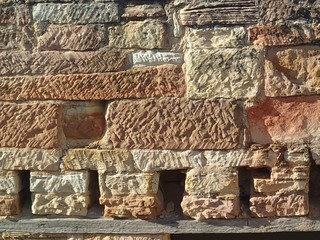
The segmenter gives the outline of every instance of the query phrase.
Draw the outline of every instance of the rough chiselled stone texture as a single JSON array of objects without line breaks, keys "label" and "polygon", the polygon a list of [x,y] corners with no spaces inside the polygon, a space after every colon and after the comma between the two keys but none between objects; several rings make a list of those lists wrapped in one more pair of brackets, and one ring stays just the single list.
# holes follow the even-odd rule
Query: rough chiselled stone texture
[{"label": "rough chiselled stone texture", "polygon": [[240,137],[242,125],[242,109],[236,102],[228,100],[221,100],[187,101],[183,99],[178,99],[173,98],[169,99],[130,101],[116,101],[109,104],[106,115],[107,123],[107,128],[106,135],[101,142],[112,143],[115,148],[129,148],[127,149],[139,148],[144,149],[148,148],[169,149],[233,149],[240,146]]},{"label": "rough chiselled stone texture", "polygon": [[167,42],[166,29],[165,25],[161,22],[157,20],[147,20],[143,21],[132,21],[122,26],[113,26],[108,28],[109,36],[109,46],[117,48],[134,48],[149,49],[164,48]]},{"label": "rough chiselled stone texture", "polygon": [[236,0],[212,1],[208,0],[199,2],[198,0],[193,1],[186,7],[180,12],[181,20],[183,25],[200,25],[223,24],[233,25],[236,24],[253,24],[257,22],[258,9],[255,5],[255,0]]},{"label": "rough chiselled stone texture", "polygon": [[38,193],[58,193],[56,194],[65,193],[87,193],[89,185],[89,175],[88,171],[76,172],[72,172],[69,171],[65,172],[30,172],[30,191]]},{"label": "rough chiselled stone texture", "polygon": [[30,27],[18,27],[14,25],[12,26],[0,26],[0,49],[3,50],[9,50],[14,49],[23,50],[32,48],[34,39],[33,34],[33,29]]},{"label": "rough chiselled stone texture", "polygon": [[159,179],[159,173],[143,173],[129,174],[125,174],[119,173],[121,174],[116,174],[112,175],[108,174],[99,174],[99,183],[101,198],[110,198],[120,196],[135,196],[139,195],[148,196],[154,196],[158,193]]},{"label": "rough chiselled stone texture", "polygon": [[252,142],[263,144],[275,142],[282,143],[305,142],[309,142],[319,137],[320,132],[319,123],[319,118],[320,98],[311,96],[311,97],[279,98],[271,99],[273,98],[267,99],[262,103],[247,110],[248,116],[249,126]]},{"label": "rough chiselled stone texture", "polygon": [[100,204],[105,204],[104,216],[107,217],[126,218],[130,218],[135,217],[133,218],[151,219],[159,216],[161,212],[161,208],[158,201],[156,197],[140,197],[137,196],[133,197],[124,197],[110,198],[104,199],[100,198]]},{"label": "rough chiselled stone texture", "polygon": [[224,27],[213,27],[215,28],[195,29],[191,28],[188,30],[187,39],[186,43],[188,48],[193,49],[213,48],[226,47],[226,48],[233,47],[242,47],[247,45],[247,33],[245,27],[234,27],[230,28]]},{"label": "rough chiselled stone texture", "polygon": [[35,21],[46,21],[51,23],[64,24],[69,24],[67,23],[77,24],[102,23],[119,22],[119,11],[117,3],[109,2],[111,3],[89,3],[65,4],[43,3],[37,4],[33,6],[32,16]]},{"label": "rough chiselled stone texture", "polygon": [[132,156],[129,151],[123,150],[108,150],[86,149],[69,149],[66,154],[63,160],[62,168],[66,170],[79,170],[84,169],[93,170],[97,170],[100,172],[125,172],[129,173],[135,170],[134,162]]},{"label": "rough chiselled stone texture", "polygon": [[19,195],[5,195],[1,196],[0,194],[0,216],[4,216],[19,215],[21,212],[20,198]]},{"label": "rough chiselled stone texture", "polygon": [[110,235],[96,234],[91,236],[89,235],[84,235],[86,236],[82,239],[85,240],[170,240],[170,238],[169,234],[155,235],[131,235],[133,234],[127,235]]},{"label": "rough chiselled stone texture", "polygon": [[130,5],[129,5],[124,8],[124,12],[122,15],[123,18],[154,18],[161,17],[166,15],[164,10],[162,6],[158,3],[154,3],[152,4]]},{"label": "rough chiselled stone texture", "polygon": [[22,189],[21,178],[20,174],[16,171],[0,171],[0,196],[2,196],[8,194],[18,194]]},{"label": "rough chiselled stone texture", "polygon": [[145,51],[138,51],[140,52],[136,52],[132,53],[132,60],[134,65],[143,65],[152,66],[164,64],[182,64],[183,62],[183,54],[179,53],[169,52],[165,52]]},{"label": "rough chiselled stone texture", "polygon": [[[6,100],[27,99],[41,100],[46,99],[81,100],[104,100],[122,98],[142,98],[153,97],[172,96],[179,97],[184,95],[186,89],[183,71],[180,66],[170,65],[163,65],[156,67],[151,67],[132,69],[124,71],[111,73],[89,74],[60,75],[52,76],[39,76],[6,77],[0,78],[0,88],[1,98]],[[41,69],[31,67],[27,72],[32,71],[35,73],[46,70],[50,73],[60,71],[65,73],[68,69],[66,64],[65,69],[58,68],[60,66],[58,62],[56,64],[47,66]],[[102,71],[103,68],[98,70],[98,66],[94,66],[93,63],[89,63],[92,67],[86,66],[88,71]],[[99,62],[98,65],[108,68],[104,63]],[[69,67],[73,68],[72,63],[70,60]],[[83,72],[83,68],[77,70]],[[18,70],[13,68],[11,72]],[[115,57],[114,61],[119,61]]]},{"label": "rough chiselled stone texture", "polygon": [[38,49],[43,50],[73,50],[77,51],[90,50],[95,50],[100,48],[106,41],[106,37],[105,28],[101,25],[66,25],[51,25],[45,29],[43,33],[37,38]]},{"label": "rough chiselled stone texture", "polygon": [[312,24],[313,34],[314,32],[314,38],[315,42],[319,42],[320,40],[320,24]]},{"label": "rough chiselled stone texture", "polygon": [[62,156],[62,152],[60,150],[52,149],[39,149],[7,148],[0,148],[0,170],[28,170],[51,171],[57,171],[59,167],[60,157]]},{"label": "rough chiselled stone texture", "polygon": [[202,167],[204,168],[198,168],[192,169],[187,172],[185,184],[185,189],[186,193],[192,196],[207,198],[214,198],[218,196],[223,196],[227,195],[235,197],[239,195],[239,190],[238,173],[236,169],[230,168]]},{"label": "rough chiselled stone texture", "polygon": [[198,220],[222,218],[230,219],[238,216],[240,212],[240,203],[239,198],[223,199],[201,198],[190,196],[185,196],[181,204],[183,211],[185,215]]},{"label": "rough chiselled stone texture", "polygon": [[61,215],[82,216],[87,216],[87,210],[89,203],[89,196],[86,194],[46,194],[34,193],[36,194],[32,194],[32,214],[43,215],[51,214],[56,215]]},{"label": "rough chiselled stone texture", "polygon": [[254,179],[254,188],[255,192],[270,194],[277,192],[278,193],[285,194],[293,192],[297,192],[300,191],[308,193],[308,181],[304,180],[298,181],[278,181],[271,179]]},{"label": "rough chiselled stone texture", "polygon": [[262,79],[262,53],[261,49],[249,47],[245,48],[220,48],[207,50],[207,49],[196,50],[190,49],[186,54],[186,77],[188,88],[188,97],[193,99],[217,97],[228,98],[252,98],[257,95]]},{"label": "rough chiselled stone texture", "polygon": [[29,8],[25,5],[18,5],[14,6],[2,7],[0,9],[0,24],[10,24],[25,25],[29,23],[30,23],[30,17],[31,19]]},{"label": "rough chiselled stone texture", "polygon": [[0,76],[30,75],[48,75],[61,74],[84,73],[93,73],[109,71],[118,71],[126,65],[126,54],[123,52],[108,50],[110,51],[86,52],[60,52],[56,51],[48,52],[36,52],[32,53],[28,52],[0,52]]},{"label": "rough chiselled stone texture", "polygon": [[308,195],[301,193],[296,193],[288,195],[276,195],[268,196],[250,197],[250,207],[251,213],[253,217],[260,217],[289,216],[298,216],[307,215],[309,211]]},{"label": "rough chiselled stone texture", "polygon": [[266,55],[265,66],[265,89],[266,95],[271,97],[284,96],[304,95],[319,94],[320,92],[320,76],[319,78],[320,70],[320,46],[301,46],[303,47],[283,48],[277,48],[268,50]]},{"label": "rough chiselled stone texture", "polygon": [[12,103],[0,103],[0,147],[16,147],[39,148],[55,148],[61,146],[63,143],[63,138],[61,130],[61,123],[62,107],[56,104],[43,103],[31,104],[24,103],[20,104]]}]

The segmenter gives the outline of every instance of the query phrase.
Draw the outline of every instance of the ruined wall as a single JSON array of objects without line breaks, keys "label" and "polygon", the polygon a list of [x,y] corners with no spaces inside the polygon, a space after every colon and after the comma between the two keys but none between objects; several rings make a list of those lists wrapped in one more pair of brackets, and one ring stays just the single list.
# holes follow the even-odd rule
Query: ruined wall
[{"label": "ruined wall", "polygon": [[[320,205],[320,152],[319,148],[320,128],[320,0],[182,0],[152,1],[126,0],[86,0],[82,1],[60,0],[0,0],[0,215],[9,220],[59,218],[63,217],[103,218],[107,221],[124,221],[115,219],[160,219],[169,218],[193,220],[222,219],[247,219],[271,217],[318,216]],[[54,239],[114,239],[161,240],[169,239],[169,235],[110,235],[84,235],[86,228],[81,235],[56,235]],[[51,235],[24,232],[16,233],[0,228],[0,239],[48,239]]]}]

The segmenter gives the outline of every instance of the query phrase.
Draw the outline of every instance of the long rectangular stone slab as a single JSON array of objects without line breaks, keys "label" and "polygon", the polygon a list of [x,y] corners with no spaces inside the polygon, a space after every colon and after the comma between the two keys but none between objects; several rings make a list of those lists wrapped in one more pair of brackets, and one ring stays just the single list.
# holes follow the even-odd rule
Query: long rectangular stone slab
[{"label": "long rectangular stone slab", "polygon": [[[106,100],[122,98],[140,98],[161,97],[165,96],[172,97],[180,97],[184,95],[186,88],[183,72],[181,66],[169,65],[162,65],[164,66],[140,68],[117,72],[93,74],[79,74],[46,76],[26,76],[0,77],[0,87],[1,99],[7,100],[31,99],[36,100],[55,99],[72,100]],[[55,70],[53,65],[50,67],[44,66],[48,73],[67,72],[68,69],[58,68],[58,61]],[[79,68],[78,71],[103,71],[103,67],[98,69],[98,66],[93,66],[83,70]],[[31,72],[45,74],[45,70],[36,69],[31,65]],[[106,69],[113,70],[99,61],[98,65],[105,65]],[[11,74],[17,70],[12,69]],[[30,69],[23,73],[28,73]]]},{"label": "long rectangular stone slab", "polygon": [[307,180],[293,181],[294,180],[282,181],[278,181],[271,179],[254,179],[254,188],[255,192],[263,193],[268,194],[287,194],[294,193],[299,191],[303,192],[308,193],[309,187],[308,183],[309,184]]},{"label": "long rectangular stone slab", "polygon": [[0,24],[25,25],[31,22],[31,15],[28,6],[24,5],[17,5],[15,6],[11,6],[1,7],[0,10]]},{"label": "long rectangular stone slab", "polygon": [[106,115],[107,123],[107,128],[106,135],[101,143],[112,143],[115,148],[120,148],[133,149],[137,148],[146,149],[207,149],[236,149],[241,145],[242,123],[242,109],[235,101],[229,100],[220,100],[188,101],[184,99],[171,98],[169,99],[129,101],[116,101],[109,104]]},{"label": "long rectangular stone slab", "polygon": [[18,171],[0,171],[0,196],[14,194],[18,194],[22,189],[21,177]]},{"label": "long rectangular stone slab", "polygon": [[20,196],[18,195],[5,195],[1,196],[0,194],[0,216],[7,216],[18,215],[21,213],[21,209]]}]

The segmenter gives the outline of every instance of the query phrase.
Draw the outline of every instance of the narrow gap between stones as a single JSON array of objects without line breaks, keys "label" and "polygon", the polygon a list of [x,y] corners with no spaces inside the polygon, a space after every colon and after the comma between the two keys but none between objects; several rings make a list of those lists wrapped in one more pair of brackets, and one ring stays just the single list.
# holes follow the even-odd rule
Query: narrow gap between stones
[{"label": "narrow gap between stones", "polygon": [[251,170],[251,174],[252,178],[269,179],[271,178],[271,170],[268,168],[252,168]]},{"label": "narrow gap between stones", "polygon": [[86,215],[90,218],[97,218],[102,216],[103,214],[104,209],[102,205],[99,204],[100,193],[99,189],[98,172],[96,171],[89,171],[89,177],[90,175],[89,184],[89,190],[90,198],[91,202],[88,210],[88,215]]},{"label": "narrow gap between stones", "polygon": [[22,209],[22,214],[27,215],[31,214],[32,196],[30,189],[30,171],[24,170],[20,172],[21,176],[22,191],[20,193],[20,202]]},{"label": "narrow gap between stones", "polygon": [[309,216],[314,217],[320,217],[320,208],[319,204],[320,200],[320,165],[316,165],[316,164],[312,157],[311,158],[310,172],[309,185]]},{"label": "narrow gap between stones", "polygon": [[247,167],[240,167],[238,168],[239,180],[240,195],[241,213],[242,217],[249,217],[250,215],[250,199],[251,189],[253,185],[252,171]]}]

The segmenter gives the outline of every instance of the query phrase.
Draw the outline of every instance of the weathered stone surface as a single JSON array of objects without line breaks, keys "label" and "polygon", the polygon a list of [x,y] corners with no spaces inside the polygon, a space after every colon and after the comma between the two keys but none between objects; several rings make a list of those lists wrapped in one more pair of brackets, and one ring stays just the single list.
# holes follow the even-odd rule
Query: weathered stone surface
[{"label": "weathered stone surface", "polygon": [[249,28],[249,38],[251,42],[255,45],[269,46],[290,45],[294,45],[309,44],[313,41],[313,37],[310,25],[294,24],[280,23],[278,24],[270,24]]},{"label": "weathered stone surface", "polygon": [[131,150],[131,151],[135,165],[139,170],[145,172],[149,172],[165,170],[170,170],[185,169],[199,167],[204,167],[206,164],[206,160],[203,156],[200,151],[184,151],[162,150],[152,150],[136,149]]},{"label": "weathered stone surface", "polygon": [[158,173],[147,173],[125,174],[121,173],[112,175],[103,173],[99,173],[99,183],[101,198],[110,198],[120,196],[126,196],[124,197],[141,195],[148,196],[154,196],[157,194],[159,185],[159,177],[160,177]]},{"label": "weathered stone surface", "polygon": [[312,158],[318,166],[319,164],[320,166],[320,148],[319,141],[317,138],[317,140],[313,142],[309,145],[310,153],[312,157]]},{"label": "weathered stone surface", "polygon": [[22,189],[21,178],[20,174],[16,171],[0,171],[0,197],[1,195],[18,194]]},{"label": "weathered stone surface", "polygon": [[32,28],[30,27],[18,27],[14,25],[10,26],[11,25],[7,26],[0,26],[0,49],[3,50],[8,50],[15,49],[22,50],[29,49],[33,47],[34,36],[33,35],[34,33]]},{"label": "weathered stone surface", "polygon": [[320,24],[312,24],[312,28],[314,35],[314,40],[315,42],[319,42],[320,40]]},{"label": "weathered stone surface", "polygon": [[167,52],[144,51],[138,51],[140,52],[136,52],[132,53],[132,60],[134,65],[141,65],[154,66],[164,64],[182,64],[184,60],[183,59],[183,54],[181,53]]},{"label": "weathered stone surface", "polygon": [[105,204],[104,216],[106,217],[127,218],[131,218],[152,219],[158,217],[161,213],[161,208],[156,197],[140,197],[137,196],[133,197],[128,197],[120,198],[122,197],[114,198],[110,198],[104,199],[100,198],[100,204]]},{"label": "weathered stone surface", "polygon": [[39,149],[7,148],[0,148],[0,170],[28,170],[51,171],[57,171],[59,168],[60,157],[62,156],[62,152],[60,150],[52,149]]},{"label": "weathered stone surface", "polygon": [[283,217],[294,216],[298,216],[307,215],[309,211],[308,194],[300,194],[294,193],[296,194],[284,195],[261,196],[255,197],[250,197],[250,207],[251,213],[253,217],[270,217],[279,216]]},{"label": "weathered stone surface", "polygon": [[294,193],[298,191],[308,193],[308,181],[304,180],[300,181],[278,181],[271,179],[254,179],[254,189],[256,192],[268,194],[275,194],[273,193],[282,194],[287,194]]},{"label": "weathered stone surface", "polygon": [[37,37],[38,49],[43,50],[73,50],[78,51],[91,50],[95,50],[101,48],[106,41],[106,32],[105,28],[101,25],[51,25],[45,29],[41,35]]},{"label": "weathered stone surface", "polygon": [[37,4],[33,6],[33,10],[32,14],[35,21],[46,21],[51,23],[64,24],[70,24],[68,23],[77,24],[102,23],[119,22],[119,13],[118,4],[113,2],[107,3],[89,3],[65,4],[43,3]]},{"label": "weathered stone surface", "polygon": [[11,147],[44,148],[57,148],[63,144],[63,140],[61,123],[62,107],[56,104],[40,103],[25,103],[21,104],[11,103],[2,103],[0,106],[0,147]]},{"label": "weathered stone surface", "polygon": [[30,23],[31,18],[29,8],[25,5],[18,5],[14,6],[2,7],[0,9],[0,24],[26,25],[26,24]]},{"label": "weathered stone surface", "polygon": [[[179,97],[184,95],[186,88],[183,72],[181,66],[169,65],[162,65],[164,66],[140,68],[124,71],[112,73],[88,74],[45,76],[37,77],[39,76],[6,77],[0,78],[0,88],[1,98],[5,100],[32,99],[36,100],[53,99],[76,100],[105,100],[121,98],[137,98],[160,97],[166,96]],[[58,68],[58,62],[56,65],[57,69],[47,69],[50,67],[45,67],[49,72],[64,71],[68,71]],[[103,71],[92,65],[92,69],[86,69],[89,71]],[[34,73],[41,70],[34,69]]]},{"label": "weathered stone surface", "polygon": [[289,99],[279,98],[267,99],[262,103],[255,107],[247,109],[249,126],[252,142],[263,144],[275,142],[281,143],[304,142],[309,142],[318,137],[320,133],[319,126],[319,117],[318,110],[320,107],[320,101],[318,97],[298,97]]},{"label": "weathered stone surface", "polygon": [[4,216],[19,215],[21,212],[21,208],[20,199],[19,195],[5,195],[1,196],[0,194],[0,216]]},{"label": "weathered stone surface", "polygon": [[66,170],[80,170],[84,169],[93,170],[97,170],[100,172],[125,172],[130,173],[135,170],[134,162],[132,156],[129,151],[123,150],[108,150],[86,149],[68,149],[66,155],[63,159],[62,168]]},{"label": "weathered stone surface", "polygon": [[309,178],[309,166],[305,166],[289,167],[284,166],[280,167],[276,167],[278,166],[272,168],[271,177],[273,179],[278,181],[282,181],[303,180],[308,180]]},{"label": "weathered stone surface", "polygon": [[189,170],[186,175],[185,188],[186,193],[191,196],[195,196],[199,198],[213,198],[219,196],[224,196],[226,195],[235,197],[239,195],[239,191],[238,172],[235,168],[202,167]]},{"label": "weathered stone surface", "polygon": [[131,235],[133,234],[127,235],[105,235],[101,234],[97,235],[85,235],[83,239],[84,240],[170,240],[170,238],[169,234],[155,235]]},{"label": "weathered stone surface", "polygon": [[204,1],[193,1],[186,7],[180,12],[181,20],[183,25],[200,25],[223,24],[233,25],[236,24],[253,24],[257,22],[258,13],[258,9],[256,8],[254,0],[236,0],[214,1],[214,2],[208,0]]},{"label": "weathered stone surface", "polygon": [[261,21],[265,23],[270,22],[274,22],[280,20],[296,20],[300,19],[311,20],[319,18],[320,14],[320,2],[316,0],[316,1],[303,0],[297,1],[285,0],[281,1],[267,0],[260,0],[259,5],[259,13]]},{"label": "weathered stone surface", "polygon": [[122,15],[123,18],[154,18],[161,17],[166,15],[164,10],[162,6],[158,3],[154,3],[152,4],[130,5],[129,5],[124,8],[124,12]]},{"label": "weathered stone surface", "polygon": [[320,77],[319,79],[320,67],[319,61],[320,53],[320,46],[303,46],[301,47],[271,49],[267,51],[265,65],[265,89],[266,95],[271,97],[284,96],[304,95],[319,94],[320,92]]},{"label": "weathered stone surface", "polygon": [[66,172],[30,172],[30,191],[38,193],[55,193],[59,194],[64,193],[62,194],[71,193],[87,193],[89,189],[88,190],[89,184],[89,175],[88,171],[75,172]]},{"label": "weathered stone surface", "polygon": [[191,49],[187,51],[185,59],[186,63],[186,78],[188,86],[188,97],[193,99],[217,97],[226,98],[252,98],[256,96],[262,81],[262,50],[246,46],[246,48],[224,48],[195,50]]},{"label": "weathered stone surface", "polygon": [[161,22],[157,20],[147,20],[143,21],[132,21],[122,26],[113,26],[108,28],[109,36],[109,46],[119,48],[132,48],[151,49],[164,48],[167,42],[166,29],[165,25]]},{"label": "weathered stone surface", "polygon": [[8,232],[4,232],[0,233],[0,239],[3,240],[9,240],[13,239],[18,240],[27,240],[25,239],[36,240],[48,239],[55,240],[83,240],[83,235],[81,234],[75,234],[51,233],[44,233],[24,232],[14,232],[10,231]]},{"label": "weathered stone surface", "polygon": [[240,146],[240,137],[242,125],[242,109],[236,102],[229,100],[221,100],[187,101],[183,99],[172,99],[129,101],[116,101],[109,104],[106,116],[107,122],[107,128],[106,135],[102,142],[112,143],[115,148],[123,148],[132,149],[136,148],[147,149],[149,148],[156,149],[233,149]]},{"label": "weathered stone surface", "polygon": [[240,212],[240,202],[238,198],[224,199],[200,198],[195,197],[191,196],[185,196],[181,204],[183,211],[185,215],[198,220],[210,219],[223,218],[230,219],[234,218],[238,216]]},{"label": "weathered stone surface", "polygon": [[247,45],[247,33],[244,27],[214,27],[215,28],[195,29],[191,28],[188,30],[186,42],[187,47],[191,49],[218,48],[242,47]]},{"label": "weathered stone surface", "polygon": [[87,216],[87,210],[89,203],[89,196],[86,194],[41,194],[35,193],[37,194],[32,194],[32,214],[43,215],[49,215],[47,214],[56,215],[60,215],[81,216]]},{"label": "weathered stone surface", "polygon": [[0,52],[0,76],[32,75],[47,75],[62,74],[85,73],[95,73],[109,71],[116,71],[122,69],[126,64],[126,54],[123,52],[108,50],[110,51],[84,52],[60,52],[56,51],[48,52],[36,52],[32,53],[19,51],[15,52]]}]

